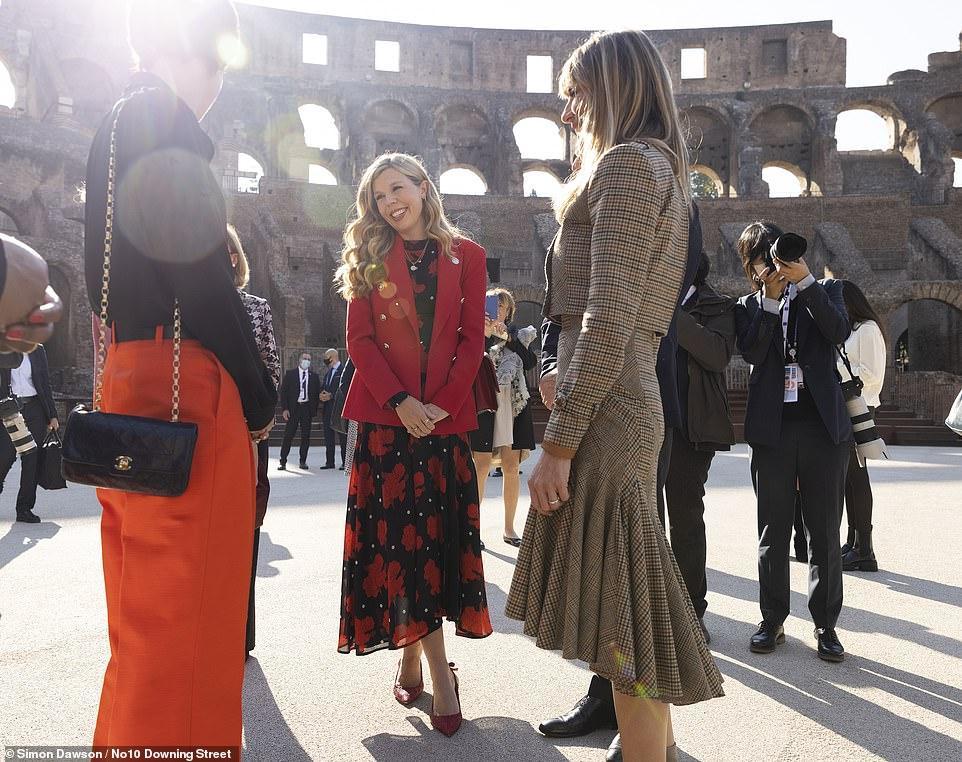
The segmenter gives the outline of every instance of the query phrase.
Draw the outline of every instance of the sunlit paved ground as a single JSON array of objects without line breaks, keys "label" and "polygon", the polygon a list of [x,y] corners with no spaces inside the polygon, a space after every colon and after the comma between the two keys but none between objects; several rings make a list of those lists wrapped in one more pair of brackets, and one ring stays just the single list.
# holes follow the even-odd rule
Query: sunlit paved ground
[{"label": "sunlit paved ground", "polygon": [[[962,744],[962,449],[891,448],[894,460],[872,466],[876,493],[875,544],[883,572],[845,576],[845,606],[838,631],[849,656],[841,666],[818,661],[805,601],[807,568],[793,563],[793,615],[786,623],[788,643],[771,656],[750,655],[746,642],[757,622],[754,503],[749,484],[747,448],[716,457],[709,488],[709,610],[706,621],[714,637],[712,648],[726,680],[727,697],[673,713],[683,760],[961,760]],[[584,692],[591,674],[583,666],[536,649],[502,613],[517,550],[501,543],[500,482],[494,478],[482,515],[486,542],[485,569],[496,634],[481,642],[449,638],[449,656],[459,664],[466,725],[449,740],[429,728],[430,690],[410,710],[395,704],[390,691],[396,659],[384,652],[361,658],[336,654],[343,516],[343,474],[317,471],[272,473],[274,492],[262,539],[258,586],[258,646],[248,666],[245,688],[247,760],[602,760],[611,734],[602,731],[582,739],[550,741],[536,733],[539,720],[569,708]],[[38,509],[46,523],[34,526],[12,523],[19,471],[15,466],[0,500],[0,744],[80,744],[89,742],[107,650],[98,532],[98,505],[91,491],[79,488],[41,494]]]}]

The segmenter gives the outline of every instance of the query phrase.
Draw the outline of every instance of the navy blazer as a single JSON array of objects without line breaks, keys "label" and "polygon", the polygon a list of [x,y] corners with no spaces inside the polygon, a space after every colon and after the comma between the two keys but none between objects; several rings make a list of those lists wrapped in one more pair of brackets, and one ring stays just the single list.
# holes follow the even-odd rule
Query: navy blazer
[{"label": "navy blazer", "polygon": [[[851,424],[836,372],[835,346],[843,344],[850,334],[850,325],[842,294],[842,281],[825,278],[797,292],[798,316],[798,353],[805,384],[812,396],[826,430],[834,443],[838,444],[852,439]],[[780,437],[784,396],[784,341],[780,314],[764,311],[757,292],[740,298],[735,313],[738,351],[751,366],[745,426],[745,439],[752,445],[777,445]]]},{"label": "navy blazer", "polygon": [[[37,396],[42,406],[47,421],[57,417],[57,411],[51,388],[48,363],[46,353],[43,345],[38,345],[36,349],[27,356],[31,367],[31,380],[37,391]],[[11,369],[0,369],[0,398],[10,397]]]}]

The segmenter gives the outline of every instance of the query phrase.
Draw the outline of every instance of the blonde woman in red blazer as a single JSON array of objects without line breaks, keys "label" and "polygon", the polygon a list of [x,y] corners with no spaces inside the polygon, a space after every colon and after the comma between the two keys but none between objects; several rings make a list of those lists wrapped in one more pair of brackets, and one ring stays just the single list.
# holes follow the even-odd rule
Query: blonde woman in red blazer
[{"label": "blonde woman in red blazer", "polygon": [[438,191],[417,159],[403,154],[386,154],[375,161],[363,175],[356,200],[357,218],[347,227],[342,265],[336,277],[342,294],[348,301],[347,348],[356,369],[345,402],[343,417],[360,422],[349,487],[345,540],[339,652],[363,654],[386,648],[403,650],[393,685],[394,698],[404,706],[414,702],[424,689],[421,656],[425,656],[433,683],[432,725],[446,735],[452,735],[462,723],[457,679],[446,657],[442,620],[455,621],[457,635],[478,638],[491,634],[480,549],[478,485],[466,432],[478,427],[472,390],[484,350],[485,252],[463,236],[446,220]]}]

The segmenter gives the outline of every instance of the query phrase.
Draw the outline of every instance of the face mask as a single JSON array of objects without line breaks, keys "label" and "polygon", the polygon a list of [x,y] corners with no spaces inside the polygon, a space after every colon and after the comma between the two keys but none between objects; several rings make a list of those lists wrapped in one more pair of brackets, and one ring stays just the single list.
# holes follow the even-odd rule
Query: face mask
[{"label": "face mask", "polygon": [[309,360],[301,360],[300,362],[300,366],[303,370],[307,370],[309,369],[311,365],[311,361]]}]

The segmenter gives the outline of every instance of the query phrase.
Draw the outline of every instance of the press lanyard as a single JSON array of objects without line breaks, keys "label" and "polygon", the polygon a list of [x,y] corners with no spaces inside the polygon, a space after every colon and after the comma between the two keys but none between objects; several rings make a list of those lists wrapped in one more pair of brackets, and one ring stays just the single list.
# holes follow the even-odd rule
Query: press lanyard
[{"label": "press lanyard", "polygon": [[798,308],[792,311],[791,307],[796,295],[794,284],[790,284],[781,310],[781,316],[784,344],[784,355],[786,363],[796,363],[798,358]]}]

